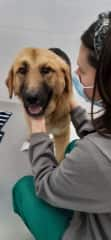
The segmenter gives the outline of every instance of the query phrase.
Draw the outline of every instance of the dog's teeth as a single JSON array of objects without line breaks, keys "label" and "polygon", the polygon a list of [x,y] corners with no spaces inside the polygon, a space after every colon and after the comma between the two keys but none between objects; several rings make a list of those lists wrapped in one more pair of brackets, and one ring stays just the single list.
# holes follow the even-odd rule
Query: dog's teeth
[{"label": "dog's teeth", "polygon": [[36,114],[40,112],[42,109],[42,107],[32,106],[34,107],[30,107],[28,108],[29,110],[32,114]]}]

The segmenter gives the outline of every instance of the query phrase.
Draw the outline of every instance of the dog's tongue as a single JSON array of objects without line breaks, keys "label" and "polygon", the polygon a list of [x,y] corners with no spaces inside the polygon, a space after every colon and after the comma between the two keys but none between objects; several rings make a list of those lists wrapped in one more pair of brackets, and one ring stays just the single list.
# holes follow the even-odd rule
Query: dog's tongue
[{"label": "dog's tongue", "polygon": [[37,114],[41,112],[42,108],[42,107],[34,105],[33,105],[29,107],[28,106],[28,110],[29,110],[31,114]]}]

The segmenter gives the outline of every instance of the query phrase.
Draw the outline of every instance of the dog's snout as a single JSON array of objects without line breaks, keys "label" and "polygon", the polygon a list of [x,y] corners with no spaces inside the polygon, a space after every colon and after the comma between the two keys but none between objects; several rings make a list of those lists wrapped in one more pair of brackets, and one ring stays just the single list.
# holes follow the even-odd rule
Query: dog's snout
[{"label": "dog's snout", "polygon": [[30,93],[25,93],[25,97],[24,95],[25,98],[25,101],[30,104],[39,103],[39,101],[37,93],[32,92]]}]

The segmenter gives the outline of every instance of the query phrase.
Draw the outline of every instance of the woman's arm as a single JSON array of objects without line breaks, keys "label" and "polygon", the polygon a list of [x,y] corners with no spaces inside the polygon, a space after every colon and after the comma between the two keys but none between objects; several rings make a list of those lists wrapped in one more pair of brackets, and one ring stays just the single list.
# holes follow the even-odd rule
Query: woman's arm
[{"label": "woman's arm", "polygon": [[[101,159],[104,156],[98,146],[98,137],[93,136],[93,134],[90,134],[85,137],[77,142],[75,149],[71,151],[71,153],[66,155],[62,162],[58,165],[54,155],[53,147],[53,143],[52,141],[46,132],[45,121],[44,117],[36,119],[29,118],[32,132],[31,142],[29,152],[30,161],[34,178],[35,184],[35,189],[38,196],[46,201],[52,205],[62,208],[80,210],[78,211],[97,212],[104,212],[109,211],[109,207],[111,210],[111,205],[110,201],[108,202],[109,197],[110,182],[108,186],[107,178],[103,178],[104,173],[102,172],[108,170],[101,166]],[[104,194],[102,193],[104,188]]]},{"label": "woman's arm", "polygon": [[79,106],[75,107],[75,108],[71,110],[71,120],[76,130],[79,137],[82,138],[88,134],[94,132],[95,132],[95,131],[91,122],[92,121],[88,119],[88,115],[85,109],[80,106]]},{"label": "woman's arm", "polygon": [[[53,150],[53,144],[50,138],[46,133],[37,133],[32,135],[30,148],[29,153],[35,185],[35,189],[38,196],[43,199],[50,204],[56,207],[88,212],[103,212],[108,211],[111,207],[110,200],[108,203],[109,195],[109,187],[107,183],[107,179],[103,178],[103,174],[101,170],[101,166],[99,169],[99,163],[97,160],[97,155],[101,162],[101,153],[93,143],[92,145],[92,136],[91,141],[86,137],[82,140],[78,141],[77,145],[73,151],[69,154],[67,154],[63,161],[58,166],[55,158]],[[104,188],[104,194],[102,193]]]}]

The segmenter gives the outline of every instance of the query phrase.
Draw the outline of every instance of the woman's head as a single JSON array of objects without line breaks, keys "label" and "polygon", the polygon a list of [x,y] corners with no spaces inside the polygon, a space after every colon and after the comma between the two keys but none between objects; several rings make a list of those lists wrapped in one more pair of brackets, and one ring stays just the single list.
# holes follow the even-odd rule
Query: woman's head
[{"label": "woman's head", "polygon": [[[105,41],[108,32],[111,26],[111,12],[107,12],[109,13],[105,13],[99,14],[98,19],[92,24],[90,26],[82,35],[81,38],[81,44],[77,61],[77,65],[78,65],[77,71],[76,71],[80,79],[80,80],[84,87],[84,91],[88,98],[91,99],[92,99],[94,88],[95,79],[96,75],[96,71],[98,67],[99,61]],[[97,87],[96,86],[95,93],[95,100],[96,100],[100,99],[100,95]]]},{"label": "woman's head", "polygon": [[[110,134],[111,137],[111,12],[108,13],[103,13],[99,15],[97,21],[96,21],[82,34],[81,39],[81,44],[77,62],[78,66],[77,72],[79,76],[81,82],[83,86],[84,93],[86,94],[88,98],[90,98],[92,103],[91,112],[92,119],[95,129],[103,135]],[[94,104],[99,98],[102,102],[104,109],[103,113],[99,118],[95,119],[94,120],[93,112],[93,108]]]}]

